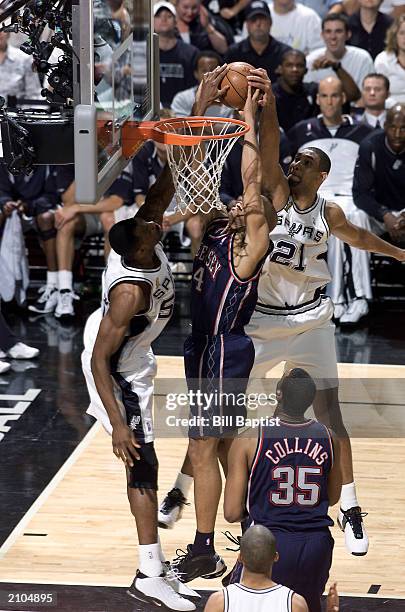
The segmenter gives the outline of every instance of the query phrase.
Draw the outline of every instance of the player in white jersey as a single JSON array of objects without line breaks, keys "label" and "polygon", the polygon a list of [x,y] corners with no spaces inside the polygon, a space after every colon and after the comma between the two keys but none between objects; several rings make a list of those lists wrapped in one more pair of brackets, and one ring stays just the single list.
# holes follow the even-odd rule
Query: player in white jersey
[{"label": "player in white jersey", "polygon": [[231,585],[222,590],[211,595],[206,604],[205,612],[239,612],[243,611],[256,612],[308,612],[308,607],[304,598],[288,588],[274,582],[271,577],[273,563],[278,560],[278,554],[276,550],[276,541],[271,531],[262,525],[254,525],[245,532],[240,541],[240,560],[243,565],[243,575],[240,583]]},{"label": "player in white jersey", "polygon": [[[275,247],[263,267],[264,273],[260,280],[257,306],[247,330],[254,342],[256,357],[251,379],[263,379],[268,371],[278,363],[286,361],[286,369],[297,367],[305,369],[316,382],[317,390],[314,406],[316,417],[335,431],[340,437],[343,484],[338,521],[345,535],[347,549],[354,555],[367,554],[368,540],[362,521],[362,514],[357,500],[353,472],[350,440],[343,423],[338,398],[338,378],[334,334],[335,328],[332,322],[333,306],[330,299],[324,295],[325,286],[330,277],[326,262],[327,238],[332,234],[351,246],[371,252],[381,253],[401,261],[405,261],[405,251],[382,240],[372,233],[349,222],[341,208],[333,202],[326,201],[316,193],[327,177],[330,169],[330,159],[321,149],[309,147],[297,152],[286,177],[278,164],[279,129],[274,98],[273,103],[264,109],[268,116],[261,123],[260,143],[263,168],[262,192],[270,197],[278,214],[278,224],[271,235]],[[252,85],[265,81],[270,91],[270,83],[264,71],[259,69],[249,79]]]},{"label": "player in white jersey", "polygon": [[[273,103],[264,107],[260,125],[260,146],[263,171],[262,193],[268,197],[278,213],[278,223],[270,236],[274,244],[274,249],[265,262],[259,284],[257,305],[246,331],[253,341],[255,350],[255,362],[251,374],[252,385],[251,392],[257,391],[258,379],[264,379],[270,369],[285,360],[287,370],[297,367],[306,370],[318,385],[314,408],[317,419],[334,430],[340,438],[343,486],[338,521],[345,534],[346,547],[352,555],[365,555],[368,549],[368,540],[362,519],[363,515],[357,499],[354,481],[350,440],[342,420],[338,396],[338,377],[335,345],[332,301],[323,293],[331,275],[326,262],[327,238],[332,234],[351,246],[371,252],[381,253],[405,262],[405,250],[390,244],[365,229],[357,227],[347,220],[343,211],[338,205],[320,198],[317,191],[327,177],[330,169],[330,159],[322,150],[309,147],[298,152],[290,166],[288,176],[284,175],[278,161],[280,132],[277,118],[275,101],[265,69],[256,69],[248,77],[251,84],[268,90]],[[187,457],[173,487],[162,503],[159,514],[159,525],[170,529],[178,518],[185,503],[192,475],[190,462]]]},{"label": "player in white jersey", "polygon": [[160,333],[171,316],[174,300],[174,285],[167,259],[159,242],[162,232],[163,213],[172,199],[174,190],[169,168],[166,166],[159,178],[149,191],[144,204],[134,218],[118,222],[112,228],[109,235],[112,251],[104,274],[102,308],[89,317],[84,334],[85,348],[82,355],[82,363],[91,400],[88,412],[100,420],[111,435],[114,454],[125,463],[127,478],[127,490],[131,511],[136,521],[139,544],[139,568],[128,593],[139,600],[159,607],[163,605],[172,610],[195,610],[195,604],[177,594],[198,595],[167,572],[157,532],[157,492],[158,462],[154,448],[152,418],[153,380],[157,369],[151,343]]}]

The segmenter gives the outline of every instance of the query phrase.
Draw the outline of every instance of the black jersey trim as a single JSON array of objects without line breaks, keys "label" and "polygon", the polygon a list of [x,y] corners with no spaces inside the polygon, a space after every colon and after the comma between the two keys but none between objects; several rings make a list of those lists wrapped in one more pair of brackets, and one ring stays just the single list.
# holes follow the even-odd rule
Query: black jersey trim
[{"label": "black jersey trim", "polygon": [[327,235],[327,237],[330,237],[331,233],[329,225],[327,221],[326,214],[326,208],[327,202],[324,198],[323,201],[321,205],[320,212],[321,219],[325,227]]},{"label": "black jersey trim", "polygon": [[286,305],[285,307],[279,306],[274,306],[257,302],[255,309],[255,311],[263,314],[287,316],[301,314],[308,312],[320,306],[325,299],[329,300],[330,298],[323,293],[326,286],[316,289],[314,299],[297,306]]},{"label": "black jersey trim", "polygon": [[[121,277],[112,283],[108,288],[108,298],[109,298],[111,290],[118,285],[123,283],[132,284],[137,284],[138,282],[142,282],[146,283],[150,285],[151,289],[153,288],[153,283],[150,279],[144,278],[139,278],[131,276],[132,277]],[[151,311],[153,303],[153,298],[151,292],[149,300],[149,305],[148,309],[138,313],[133,316],[146,315]]]},{"label": "black jersey trim", "polygon": [[252,594],[256,594],[260,595],[265,594],[272,592],[281,589],[283,585],[277,584],[272,587],[267,588],[263,589],[254,589],[247,587],[244,585],[240,583],[234,583],[236,587],[237,587],[246,592],[248,592]]},{"label": "black jersey trim", "polygon": [[288,591],[287,598],[287,606],[288,612],[292,612],[292,600],[294,593],[291,589]]},{"label": "black jersey trim", "polygon": [[310,207],[302,210],[297,207],[295,202],[292,198],[292,205],[295,211],[299,214],[306,214],[311,212],[316,208],[319,203],[320,198],[319,194],[317,194],[314,202]]},{"label": "black jersey trim", "polygon": [[124,257],[121,257],[121,264],[124,268],[129,270],[132,271],[146,273],[155,273],[161,270],[162,263],[155,251],[155,254],[158,258],[160,262],[159,266],[158,266],[154,268],[143,268],[131,267],[124,262]]},{"label": "black jersey trim", "polygon": [[229,612],[229,597],[228,593],[227,588],[225,588],[223,589],[224,603],[224,612]]}]

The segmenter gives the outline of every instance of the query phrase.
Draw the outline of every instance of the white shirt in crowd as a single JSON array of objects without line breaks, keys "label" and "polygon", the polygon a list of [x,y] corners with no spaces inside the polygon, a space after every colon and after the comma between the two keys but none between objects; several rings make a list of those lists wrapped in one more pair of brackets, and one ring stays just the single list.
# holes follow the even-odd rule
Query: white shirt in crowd
[{"label": "white shirt in crowd", "polygon": [[278,14],[274,9],[273,1],[268,3],[272,17],[271,35],[276,39],[296,49],[298,49],[306,53],[310,52],[320,47],[324,44],[321,35],[321,20],[318,14],[312,9],[297,2],[294,9],[285,14]]},{"label": "white shirt in crowd", "polygon": [[[351,75],[357,86],[361,89],[364,78],[369,74],[374,72],[374,66],[373,61],[369,53],[363,49],[356,47],[347,45],[345,53],[341,60],[342,67]],[[320,82],[321,80],[330,76],[335,76],[335,72],[330,68],[316,70],[312,70],[312,66],[314,61],[326,53],[326,46],[311,52],[307,57],[307,63],[308,71],[304,78],[304,82]]]},{"label": "white shirt in crowd", "polygon": [[[193,104],[194,104],[197,86],[178,92],[172,100],[171,109],[174,113],[176,117],[181,117],[190,116]],[[205,114],[209,117],[232,117],[233,113],[233,110],[223,105],[212,105],[207,110]]]},{"label": "white shirt in crowd", "polygon": [[398,6],[402,6],[404,4],[404,0],[384,0],[381,5],[378,9],[379,11],[388,14],[386,13],[391,13],[394,9],[394,8]]},{"label": "white shirt in crowd", "polygon": [[390,80],[390,97],[387,103],[387,107],[391,107],[394,103],[405,102],[405,70],[398,61],[398,59],[395,53],[389,53],[383,50],[375,59],[375,72],[384,74]]},{"label": "white shirt in crowd", "polygon": [[384,128],[384,126],[386,119],[386,111],[384,110],[380,115],[376,116],[371,114],[366,111],[364,113],[362,118],[364,121],[366,123],[372,127],[377,127],[377,121],[381,128]]},{"label": "white shirt in crowd", "polygon": [[0,95],[7,98],[7,95],[13,95],[20,98],[33,99],[41,99],[41,86],[37,73],[32,70],[33,58],[20,50],[8,44],[6,54],[4,60],[0,65]]}]

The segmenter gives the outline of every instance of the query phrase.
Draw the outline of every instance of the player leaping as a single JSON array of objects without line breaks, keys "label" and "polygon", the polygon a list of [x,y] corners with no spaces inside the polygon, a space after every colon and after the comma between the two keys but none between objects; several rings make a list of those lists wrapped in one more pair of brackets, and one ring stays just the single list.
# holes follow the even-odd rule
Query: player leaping
[{"label": "player leaping", "polygon": [[[243,217],[243,227],[236,229],[229,222],[228,214],[218,211],[202,216],[206,229],[202,242],[194,260],[191,299],[192,333],[185,342],[184,353],[186,378],[189,389],[217,394],[210,406],[203,405],[191,407],[192,416],[200,418],[199,426],[190,428],[188,451],[194,473],[194,486],[197,527],[194,542],[172,565],[178,570],[180,579],[187,582],[199,576],[214,577],[222,574],[226,568],[221,558],[214,551],[214,528],[222,484],[217,454],[220,440],[225,438],[222,444],[229,447],[237,430],[235,415],[245,415],[245,407],[238,404],[246,388],[254,359],[253,343],[244,331],[256,304],[258,279],[269,248],[269,232],[275,225],[275,213],[270,204],[261,195],[261,165],[254,126],[256,108],[262,93],[249,91],[243,115],[251,130],[245,135],[242,158],[243,199],[238,203]],[[206,88],[200,93],[197,114],[204,115],[206,109],[218,96],[218,88],[224,66],[204,76]],[[224,416],[229,419],[216,427],[215,418]],[[220,393],[228,394],[225,402]],[[267,104],[266,96],[259,103]],[[212,83],[209,97],[208,83]]]},{"label": "player leaping", "polygon": [[102,308],[91,315],[86,324],[84,335],[85,348],[82,355],[82,364],[91,401],[88,412],[100,420],[112,437],[113,453],[125,463],[127,478],[127,492],[131,510],[136,522],[139,542],[139,569],[128,592],[132,596],[150,605],[178,611],[195,610],[195,604],[177,594],[197,595],[167,572],[157,533],[157,493],[158,463],[154,447],[152,418],[153,382],[156,372],[156,362],[151,346],[152,341],[160,334],[171,316],[174,300],[174,285],[167,259],[160,243],[163,212],[171,201],[174,191],[170,170],[166,166],[156,183],[150,188],[144,204],[135,217],[118,223],[110,231],[109,238],[112,249],[103,277]]},{"label": "player leaping", "polygon": [[[353,555],[365,555],[368,549],[368,543],[354,482],[350,440],[342,420],[338,396],[338,377],[335,345],[332,301],[323,293],[331,277],[327,264],[327,241],[330,233],[354,247],[390,256],[401,261],[405,261],[405,251],[350,223],[339,206],[318,196],[317,191],[330,171],[330,160],[323,151],[309,146],[296,154],[286,177],[279,165],[279,144],[280,134],[274,98],[266,71],[257,68],[248,78],[253,86],[260,86],[266,90],[269,102],[263,109],[260,125],[260,147],[263,170],[262,192],[269,196],[278,214],[278,223],[271,235],[275,247],[265,262],[259,284],[257,306],[246,331],[253,340],[256,356],[250,379],[264,379],[269,370],[285,360],[288,371],[293,367],[304,368],[316,382],[317,392],[314,403],[314,408],[317,419],[334,430],[341,440],[341,464],[343,483],[338,521],[345,534],[346,547]],[[160,509],[159,523],[170,528],[179,515],[186,496],[182,486],[185,490],[193,473],[187,458],[175,483],[177,490],[167,495]]]},{"label": "player leaping", "polygon": [[317,419],[334,430],[341,440],[341,465],[343,484],[338,522],[344,532],[347,550],[355,555],[365,555],[368,549],[368,540],[363,523],[354,482],[350,440],[342,420],[338,396],[338,378],[334,335],[335,327],[332,322],[333,304],[323,293],[330,277],[326,259],[328,238],[331,233],[353,247],[386,255],[401,261],[405,261],[405,251],[384,241],[372,233],[349,222],[341,208],[333,202],[326,201],[316,193],[328,175],[331,160],[319,149],[309,147],[297,153],[286,177],[278,163],[279,130],[274,97],[265,71],[258,69],[248,78],[252,85],[259,84],[266,88],[272,101],[264,110],[266,118],[261,124],[260,140],[263,166],[263,192],[271,198],[278,215],[278,224],[271,236],[275,246],[264,266],[259,285],[258,303],[247,331],[254,341],[256,357],[252,378],[262,379],[270,369],[282,361],[287,361],[286,368],[296,367],[305,369],[315,380],[317,387],[314,409]]}]

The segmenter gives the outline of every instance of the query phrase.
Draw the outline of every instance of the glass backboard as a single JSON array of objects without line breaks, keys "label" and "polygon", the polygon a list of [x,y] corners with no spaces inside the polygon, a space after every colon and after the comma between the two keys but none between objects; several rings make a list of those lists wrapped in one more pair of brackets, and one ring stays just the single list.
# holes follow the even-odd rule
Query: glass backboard
[{"label": "glass backboard", "polygon": [[79,0],[78,4],[73,4],[73,43],[77,55],[75,59],[77,79],[74,85],[75,109],[75,173],[77,201],[85,203],[96,202],[129,162],[123,157],[121,143],[121,127],[127,120],[144,121],[157,118],[159,107],[159,58],[157,38],[153,33],[152,18],[152,0]]}]

